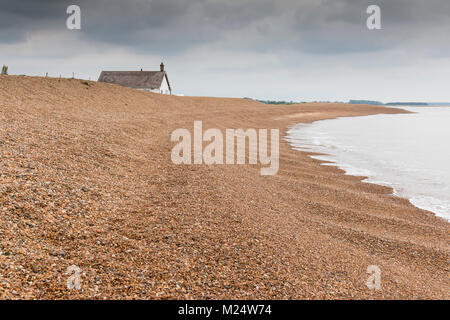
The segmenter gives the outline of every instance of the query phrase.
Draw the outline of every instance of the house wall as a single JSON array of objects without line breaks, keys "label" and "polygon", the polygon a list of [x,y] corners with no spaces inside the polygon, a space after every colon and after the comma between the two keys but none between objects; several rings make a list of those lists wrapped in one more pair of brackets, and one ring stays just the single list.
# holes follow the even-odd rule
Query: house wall
[{"label": "house wall", "polygon": [[171,95],[170,91],[169,86],[168,86],[166,81],[164,80],[160,88],[158,89],[150,89],[142,88],[137,90],[144,90],[144,91],[156,93],[169,95],[170,93]]},{"label": "house wall", "polygon": [[148,91],[146,92],[160,93],[160,90],[158,89],[147,89],[143,88],[141,89],[137,89],[139,90]]},{"label": "house wall", "polygon": [[160,93],[165,94],[170,94],[169,86],[168,85],[165,76],[164,78],[161,85],[160,89]]},{"label": "house wall", "polygon": [[170,89],[167,82],[166,78],[164,77],[163,81],[160,88],[158,89],[154,89],[140,88],[137,90],[143,90],[149,92],[157,93],[162,94],[167,94],[167,95],[171,94]]}]

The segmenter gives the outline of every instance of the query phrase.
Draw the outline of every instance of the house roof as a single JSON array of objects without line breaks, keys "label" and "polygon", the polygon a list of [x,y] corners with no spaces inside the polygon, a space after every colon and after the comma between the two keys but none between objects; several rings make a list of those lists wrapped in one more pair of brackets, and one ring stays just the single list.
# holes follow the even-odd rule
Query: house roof
[{"label": "house roof", "polygon": [[167,75],[164,71],[102,71],[98,80],[100,82],[110,83],[133,88],[142,89],[159,89],[165,77],[170,90],[170,86]]}]

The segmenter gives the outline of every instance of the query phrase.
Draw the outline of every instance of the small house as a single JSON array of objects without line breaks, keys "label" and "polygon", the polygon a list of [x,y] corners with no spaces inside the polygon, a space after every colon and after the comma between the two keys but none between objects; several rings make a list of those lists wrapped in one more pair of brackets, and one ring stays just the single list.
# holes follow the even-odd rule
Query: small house
[{"label": "small house", "polygon": [[165,94],[171,94],[172,90],[163,62],[160,66],[160,71],[139,71],[102,71],[98,80],[100,82],[115,84],[123,86],[156,93]]}]

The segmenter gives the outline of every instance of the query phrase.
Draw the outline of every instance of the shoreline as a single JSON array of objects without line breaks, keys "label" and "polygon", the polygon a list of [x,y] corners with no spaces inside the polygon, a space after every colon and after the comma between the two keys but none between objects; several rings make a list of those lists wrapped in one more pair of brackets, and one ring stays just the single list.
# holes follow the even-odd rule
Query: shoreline
[{"label": "shoreline", "polygon": [[[335,167],[343,171],[343,174],[360,178],[362,183],[373,184],[391,189],[391,194],[396,197],[404,199],[411,203],[411,205],[420,210],[422,210],[432,214],[450,224],[450,220],[442,216],[438,213],[428,208],[423,208],[413,203],[412,196],[403,195],[398,192],[392,182],[387,182],[383,183],[378,181],[373,177],[367,176],[363,174],[361,175],[351,172],[351,169],[346,169],[342,167],[347,165],[346,164],[338,161],[335,156],[330,153],[313,151],[314,150],[309,151],[300,146],[294,146],[294,143],[289,140],[295,138],[288,132],[296,126],[305,123],[301,122],[287,127],[285,139],[290,144],[292,149],[299,152],[304,152],[313,159],[320,161],[322,166],[329,167]],[[336,120],[346,117],[339,117],[334,119],[324,119],[311,122],[311,124],[319,121]],[[409,113],[415,113],[402,107],[398,107],[398,109]],[[327,157],[333,159],[331,160],[319,159],[318,157]],[[367,170],[363,168],[352,168],[358,170]],[[431,108],[436,107],[441,108],[441,106],[430,106]],[[364,117],[367,115],[361,115],[360,117]],[[410,108],[416,107],[415,105]]]},{"label": "shoreline", "polygon": [[[259,165],[175,165],[170,161],[171,133],[178,128],[192,128],[195,120],[202,120],[205,129],[274,128],[285,134],[289,124],[342,117],[387,113],[403,113],[397,109],[361,105],[327,104],[316,103],[284,106],[272,106],[242,99],[164,96],[91,81],[86,85],[81,80],[7,76],[0,78],[0,152],[2,156],[2,171],[0,177],[0,235],[0,299],[191,299],[449,299],[448,262],[450,258],[449,224],[389,193],[388,188],[364,183],[357,177],[345,175],[341,169],[323,166],[305,153],[293,150],[288,142],[281,139],[278,175],[261,177]],[[66,288],[66,269],[72,265],[78,266],[83,272],[80,292]],[[367,288],[367,267],[377,265],[382,272],[381,291]]]}]

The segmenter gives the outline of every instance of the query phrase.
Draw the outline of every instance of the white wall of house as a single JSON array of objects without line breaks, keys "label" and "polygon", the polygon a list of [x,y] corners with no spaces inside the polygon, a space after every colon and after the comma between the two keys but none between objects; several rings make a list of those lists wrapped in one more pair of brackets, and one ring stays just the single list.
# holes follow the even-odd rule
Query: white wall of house
[{"label": "white wall of house", "polygon": [[141,90],[154,93],[160,93],[160,90],[158,89],[149,89],[141,88],[143,89],[139,89],[137,90]]},{"label": "white wall of house", "polygon": [[167,94],[167,95],[171,94],[170,89],[167,82],[165,78],[164,78],[160,88],[158,89],[145,89],[147,88],[137,89],[139,90],[143,90],[149,92],[157,93],[162,94]]},{"label": "white wall of house", "polygon": [[161,85],[160,89],[160,93],[163,94],[170,94],[170,90],[165,77],[164,78]]}]

